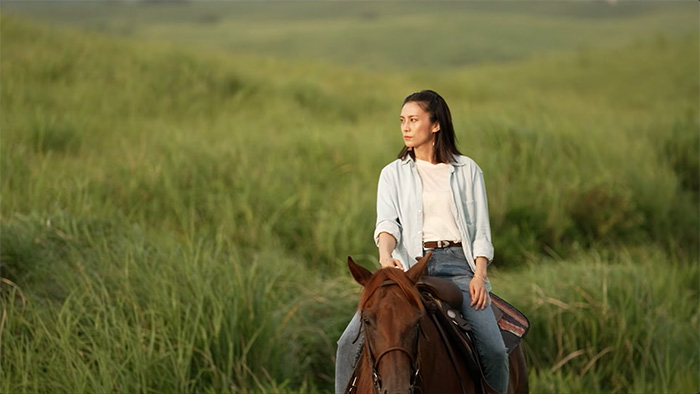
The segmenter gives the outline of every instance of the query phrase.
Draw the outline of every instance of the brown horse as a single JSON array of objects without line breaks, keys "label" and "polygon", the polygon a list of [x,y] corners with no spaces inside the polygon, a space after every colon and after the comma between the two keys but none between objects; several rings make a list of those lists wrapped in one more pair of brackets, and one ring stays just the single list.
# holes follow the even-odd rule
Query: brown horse
[{"label": "brown horse", "polygon": [[[372,273],[348,257],[348,264],[354,279],[364,287],[359,304],[364,341],[363,352],[347,391],[352,394],[406,394],[411,393],[432,394],[457,394],[496,393],[484,380],[480,370],[475,374],[461,358],[451,357],[447,346],[443,344],[438,327],[428,316],[416,284],[423,273],[430,257],[430,252],[406,272],[395,268],[384,268]],[[511,352],[509,359],[510,373],[508,393],[528,393],[526,364],[522,350],[519,346]],[[481,382],[474,382],[472,376],[481,376]]]}]

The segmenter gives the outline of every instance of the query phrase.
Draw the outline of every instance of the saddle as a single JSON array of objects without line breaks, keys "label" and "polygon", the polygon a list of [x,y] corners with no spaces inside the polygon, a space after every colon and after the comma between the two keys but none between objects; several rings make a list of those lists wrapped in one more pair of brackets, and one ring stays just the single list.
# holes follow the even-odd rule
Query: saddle
[{"label": "saddle", "polygon": [[[423,298],[423,304],[438,328],[443,341],[448,347],[448,352],[454,364],[458,357],[466,361],[472,374],[473,381],[482,384],[477,392],[490,393],[496,393],[486,382],[469,324],[460,313],[463,299],[462,293],[459,287],[451,281],[436,277],[423,276],[419,279],[417,286]],[[499,297],[494,294],[490,293],[492,307],[509,355],[518,346],[529,329],[529,321],[522,313]]]},{"label": "saddle", "polygon": [[[471,331],[471,327],[461,314],[463,299],[461,289],[451,281],[437,277],[422,276],[417,283],[417,287],[423,296],[425,307],[436,305],[439,311],[445,315],[447,319],[467,334]],[[521,312],[498,296],[490,292],[491,305],[509,354],[522,340],[529,330],[530,326],[529,321]]]}]

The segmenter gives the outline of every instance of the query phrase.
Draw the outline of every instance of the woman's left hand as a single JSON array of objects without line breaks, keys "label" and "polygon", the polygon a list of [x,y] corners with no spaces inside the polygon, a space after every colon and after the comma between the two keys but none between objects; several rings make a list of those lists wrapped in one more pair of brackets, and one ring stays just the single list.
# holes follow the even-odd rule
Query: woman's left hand
[{"label": "woman's left hand", "polygon": [[473,309],[480,310],[486,308],[488,305],[489,297],[488,292],[486,287],[486,283],[484,279],[478,276],[474,276],[469,284],[469,288],[470,294],[472,301],[470,305],[475,308]]}]

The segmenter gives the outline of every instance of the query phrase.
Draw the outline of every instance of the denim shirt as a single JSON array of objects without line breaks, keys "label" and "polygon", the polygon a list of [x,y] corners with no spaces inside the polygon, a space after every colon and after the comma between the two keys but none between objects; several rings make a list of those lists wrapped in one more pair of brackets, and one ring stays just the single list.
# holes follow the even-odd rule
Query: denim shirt
[{"label": "denim shirt", "polygon": [[[422,185],[414,159],[407,155],[405,159],[397,159],[383,168],[379,178],[377,196],[377,217],[374,237],[377,244],[380,232],[385,232],[394,236],[398,244],[392,254],[393,258],[400,260],[406,270],[416,262],[415,258],[424,255],[422,234],[423,224]],[[475,161],[465,156],[455,156],[449,170],[452,196],[452,210],[461,235],[462,247],[472,272],[476,271],[474,257],[484,256],[489,263],[493,260],[494,249],[492,244],[486,191],[482,171]]]}]

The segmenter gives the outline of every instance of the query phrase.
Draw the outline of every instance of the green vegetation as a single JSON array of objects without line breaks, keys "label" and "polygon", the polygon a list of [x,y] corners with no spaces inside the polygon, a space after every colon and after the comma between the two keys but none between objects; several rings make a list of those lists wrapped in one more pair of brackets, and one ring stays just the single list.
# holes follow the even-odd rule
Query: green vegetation
[{"label": "green vegetation", "polygon": [[[117,392],[293,393],[331,391],[336,340],[351,316],[359,290],[346,271],[346,256],[376,269],[376,249],[371,241],[377,174],[401,147],[397,124],[398,105],[406,94],[427,87],[439,91],[451,105],[462,152],[476,159],[485,173],[497,257],[490,272],[496,292],[527,314],[533,326],[526,340],[532,392],[698,392],[700,338],[698,240],[700,236],[699,102],[697,6],[653,3],[604,5],[539,3],[535,8],[465,3],[458,10],[411,1],[409,9],[395,9],[397,2],[329,3],[224,3],[187,4],[84,7],[79,15],[70,3],[55,5],[51,13],[30,3],[4,5],[1,18],[0,97],[0,231],[2,293],[0,393]],[[417,19],[419,10],[433,23],[451,16],[438,33],[455,35],[459,12],[467,12],[484,42],[466,40],[463,53],[442,42],[427,50],[454,56],[435,64],[395,43]],[[18,18],[20,11],[47,15],[119,37]],[[350,56],[351,48],[327,52],[363,24],[373,25],[347,40],[366,50],[368,58]],[[248,35],[225,35],[235,24]],[[515,35],[514,22],[534,30]],[[498,45],[502,37],[518,37],[517,43]]]},{"label": "green vegetation", "polygon": [[659,34],[659,39],[694,33],[697,22],[697,8],[680,1],[659,1],[625,2],[612,6],[603,2],[586,1],[572,2],[501,0],[497,2],[467,1],[308,1],[248,1],[226,2],[198,1],[156,1],[132,4],[124,4],[95,1],[82,3],[10,0],[3,3],[4,9],[124,37],[133,37],[233,53],[248,52],[279,58],[358,66],[369,70],[422,69],[454,69],[477,63],[509,61],[528,57],[533,53],[551,53],[599,47],[610,49]]}]

